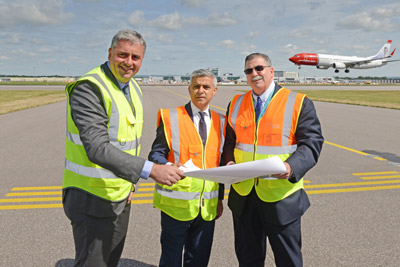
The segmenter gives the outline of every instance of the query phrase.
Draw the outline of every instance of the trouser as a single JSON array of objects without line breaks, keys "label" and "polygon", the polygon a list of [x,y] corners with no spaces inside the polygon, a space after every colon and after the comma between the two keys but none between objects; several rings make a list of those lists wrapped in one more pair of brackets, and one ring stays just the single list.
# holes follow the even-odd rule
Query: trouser
[{"label": "trouser", "polygon": [[209,221],[204,221],[200,213],[194,220],[186,221],[180,221],[173,218],[161,211],[161,228],[162,228],[160,241],[162,250],[159,267],[182,267],[182,251],[184,247],[184,253],[183,266],[188,267],[198,267],[207,266],[209,261],[212,245],[215,224],[215,220]]},{"label": "trouser", "polygon": [[65,209],[66,216],[71,220],[75,245],[75,259],[74,266],[97,267],[112,267],[117,266],[123,250],[128,227],[131,206],[129,203],[120,215],[112,217],[94,217],[81,212]]},{"label": "trouser", "polygon": [[237,217],[233,212],[233,216],[235,239],[235,251],[240,267],[264,267],[266,252],[266,240],[268,239],[272,249],[277,267],[289,267],[294,266],[298,267],[303,266],[301,248],[301,217],[286,225],[278,225],[267,222],[261,218],[266,216],[259,216],[259,212],[263,211],[260,207],[262,201],[257,198],[255,194],[251,194],[246,201],[245,206],[242,213]]}]

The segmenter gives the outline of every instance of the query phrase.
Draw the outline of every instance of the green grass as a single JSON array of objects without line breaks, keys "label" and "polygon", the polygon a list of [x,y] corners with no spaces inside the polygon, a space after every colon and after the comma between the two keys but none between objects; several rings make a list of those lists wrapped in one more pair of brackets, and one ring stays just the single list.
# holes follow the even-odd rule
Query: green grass
[{"label": "green grass", "polygon": [[308,97],[314,101],[330,102],[337,103],[349,104],[366,106],[387,108],[396,109],[400,109],[400,91],[390,91],[350,90],[309,90],[294,90],[294,91],[303,93],[307,94]]},{"label": "green grass", "polygon": [[66,100],[66,96],[64,90],[0,90],[0,114],[3,114],[16,111],[30,108],[52,103],[61,101]]}]

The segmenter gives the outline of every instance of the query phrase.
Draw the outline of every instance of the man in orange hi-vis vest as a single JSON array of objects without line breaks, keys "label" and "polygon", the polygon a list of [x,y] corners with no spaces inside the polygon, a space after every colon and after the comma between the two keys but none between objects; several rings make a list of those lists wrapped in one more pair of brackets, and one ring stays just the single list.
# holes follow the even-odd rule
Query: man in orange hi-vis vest
[{"label": "man in orange hi-vis vest", "polygon": [[[169,267],[192,266],[204,267],[208,265],[212,245],[215,222],[222,214],[223,208],[222,202],[224,195],[224,186],[214,182],[190,177],[186,177],[174,185],[168,186],[157,183],[155,187],[153,205],[161,210],[161,244],[162,252],[159,265]],[[158,113],[158,125],[156,138],[152,146],[152,150],[149,155],[149,160],[161,164],[172,164],[178,167],[191,159],[194,164],[201,169],[212,168],[220,165],[220,157],[224,141],[225,117],[209,109],[209,103],[217,91],[217,81],[215,75],[209,70],[200,69],[193,72],[188,89],[191,99],[186,105],[173,109],[161,109]],[[185,254],[182,260],[182,250]]]},{"label": "man in orange hi-vis vest", "polygon": [[273,251],[276,265],[278,267],[302,266],[301,239],[301,228],[300,219],[310,205],[307,195],[303,188],[303,175],[316,164],[322,148],[323,140],[320,124],[312,101],[303,94],[297,93],[281,87],[273,82],[274,70],[267,55],[259,53],[254,53],[247,56],[245,60],[245,72],[248,83],[252,90],[242,95],[238,95],[233,98],[228,107],[227,116],[228,122],[226,130],[226,138],[221,163],[225,165],[252,161],[277,156],[281,158],[287,169],[285,173],[269,176],[257,177],[231,185],[228,201],[228,205],[233,215],[235,238],[235,251],[240,267],[264,267],[266,252],[266,240],[268,239]]}]

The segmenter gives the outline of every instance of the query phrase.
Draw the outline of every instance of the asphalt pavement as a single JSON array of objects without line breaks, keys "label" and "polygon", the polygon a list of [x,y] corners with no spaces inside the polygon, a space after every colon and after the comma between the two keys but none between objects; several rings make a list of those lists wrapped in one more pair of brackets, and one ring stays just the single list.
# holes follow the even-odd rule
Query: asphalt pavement
[{"label": "asphalt pavement", "polygon": [[[321,122],[325,142],[319,163],[305,175],[305,186],[312,205],[302,219],[303,247],[304,266],[316,267],[361,266],[400,266],[399,240],[400,234],[398,204],[400,200],[400,144],[398,140],[400,129],[400,110],[396,110],[329,103],[314,102]],[[61,186],[63,177],[66,103],[61,102],[31,109],[0,115],[0,266],[58,266],[73,266],[74,250],[71,226],[61,207]],[[120,266],[157,266],[160,254],[160,215],[158,210],[153,208],[151,202],[154,183],[150,180],[139,182],[134,198],[128,235]],[[187,86],[143,86],[145,106],[145,121],[141,156],[146,158],[155,136],[157,109],[162,108],[172,108],[189,102]],[[217,222],[211,258],[209,266],[238,266],[234,251],[232,217],[225,200],[224,214]],[[217,94],[211,103],[214,110],[224,113],[228,103],[234,95],[250,88],[244,86],[220,86]],[[268,247],[266,266],[274,266],[270,247]]]}]

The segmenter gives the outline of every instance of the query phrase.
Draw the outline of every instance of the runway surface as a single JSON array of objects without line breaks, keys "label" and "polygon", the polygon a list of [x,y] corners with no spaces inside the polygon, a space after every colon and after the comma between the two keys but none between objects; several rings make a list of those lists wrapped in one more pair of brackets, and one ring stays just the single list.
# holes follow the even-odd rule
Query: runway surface
[{"label": "runway surface", "polygon": [[[319,164],[306,175],[306,188],[312,205],[302,219],[304,266],[319,267],[324,266],[398,266],[400,261],[399,240],[400,234],[398,204],[400,200],[400,144],[397,139],[400,128],[400,110],[395,110],[316,102],[317,113],[321,121],[325,142]],[[64,161],[65,123],[66,103],[62,102],[22,111],[0,115],[0,234],[0,266],[73,266],[74,249],[71,227],[61,207],[61,189]],[[160,212],[151,206],[151,197],[154,184],[150,181],[140,181],[134,200],[128,235],[120,266],[157,266],[160,253],[159,237],[160,231]],[[145,122],[141,155],[146,158],[155,135],[156,115],[158,108],[170,108],[182,105],[189,101],[187,87],[181,86],[143,86],[145,106]],[[225,201],[224,215],[217,221],[210,266],[238,266],[234,252],[232,218]],[[227,105],[233,96],[248,88],[244,86],[221,86],[212,103],[212,108],[218,112],[224,113]],[[266,266],[274,266],[270,247]]]}]

